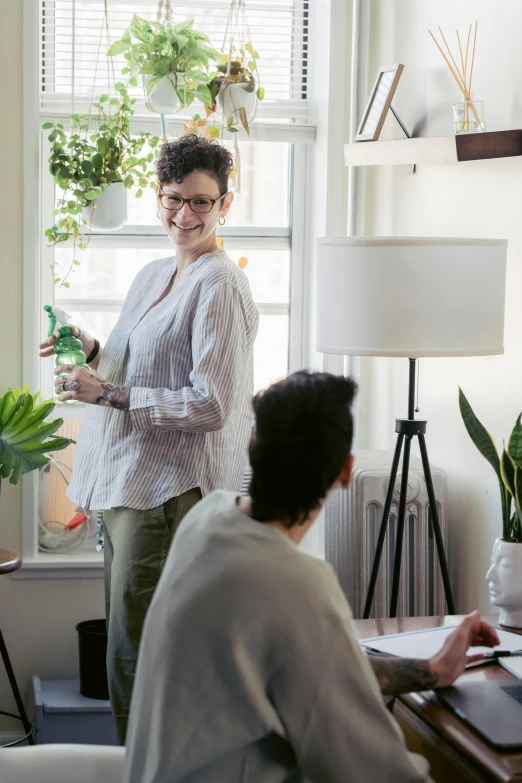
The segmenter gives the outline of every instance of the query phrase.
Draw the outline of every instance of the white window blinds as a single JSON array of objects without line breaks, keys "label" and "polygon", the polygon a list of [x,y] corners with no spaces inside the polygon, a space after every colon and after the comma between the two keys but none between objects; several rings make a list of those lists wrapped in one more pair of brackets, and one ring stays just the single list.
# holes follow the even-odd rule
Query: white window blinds
[{"label": "white window blinds", "polygon": [[[108,0],[108,32],[104,24],[104,2],[100,0],[40,0],[41,14],[41,108],[43,113],[64,113],[81,110],[93,97],[108,92],[113,81],[112,63],[116,80],[126,81],[120,73],[124,57],[106,58],[107,38],[112,42],[121,37],[135,13],[149,20],[156,20],[158,0]],[[246,0],[246,9],[252,42],[260,55],[258,66],[262,85],[265,89],[265,100],[259,105],[258,116],[262,118],[302,123],[307,121],[308,80],[310,43],[309,36],[309,5],[314,0]],[[230,4],[230,0],[172,0],[173,22],[193,18],[195,28],[207,34],[215,48],[222,50]],[[140,84],[133,92],[141,102],[143,94]],[[201,104],[195,104],[186,112],[202,111]],[[135,106],[139,114],[142,106],[140,102]]]}]

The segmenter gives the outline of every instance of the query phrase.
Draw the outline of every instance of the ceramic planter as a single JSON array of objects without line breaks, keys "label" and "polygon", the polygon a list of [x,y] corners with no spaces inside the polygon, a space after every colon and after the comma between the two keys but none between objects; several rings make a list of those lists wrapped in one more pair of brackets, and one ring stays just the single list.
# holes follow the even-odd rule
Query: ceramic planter
[{"label": "ceramic planter", "polygon": [[82,215],[90,225],[92,231],[114,231],[123,227],[127,220],[127,190],[122,182],[117,182],[112,184],[88,206],[84,208]]},{"label": "ceramic planter", "polygon": [[181,87],[185,81],[185,74],[181,73],[165,75],[154,87],[149,96],[148,91],[148,84],[151,78],[149,74],[143,75],[146,107],[150,112],[164,114],[174,114],[179,110],[180,104],[180,100],[176,88],[177,86]]},{"label": "ceramic planter", "polygon": [[489,587],[490,599],[493,605],[500,607],[499,624],[514,628],[522,628],[522,543],[512,543],[499,538],[494,542],[491,560],[491,565],[486,575]]},{"label": "ceramic planter", "polygon": [[244,107],[248,123],[254,119],[256,108],[256,95],[255,90],[251,92],[247,91],[248,84],[244,83],[237,83],[223,82],[217,95],[216,101],[226,120],[227,116],[233,116],[238,120],[238,110]]}]

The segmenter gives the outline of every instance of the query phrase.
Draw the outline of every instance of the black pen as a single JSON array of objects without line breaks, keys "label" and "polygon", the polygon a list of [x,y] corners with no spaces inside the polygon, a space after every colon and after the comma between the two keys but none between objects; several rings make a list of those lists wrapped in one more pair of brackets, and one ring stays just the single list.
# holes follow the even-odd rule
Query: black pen
[{"label": "black pen", "polygon": [[492,660],[503,657],[518,656],[522,656],[522,650],[508,651],[503,650],[494,651],[488,652],[484,654],[484,660]]}]

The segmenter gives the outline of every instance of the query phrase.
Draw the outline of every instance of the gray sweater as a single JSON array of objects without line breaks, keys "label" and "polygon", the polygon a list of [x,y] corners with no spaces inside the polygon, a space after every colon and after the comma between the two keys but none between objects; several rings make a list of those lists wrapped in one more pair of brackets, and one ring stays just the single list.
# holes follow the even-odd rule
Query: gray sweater
[{"label": "gray sweater", "polygon": [[194,507],[179,527],[145,623],[131,709],[125,783],[300,783],[306,778],[316,783],[415,783],[426,780],[427,764],[408,755],[399,729],[385,707],[375,678],[352,629],[351,612],[330,566],[300,551],[285,535],[244,515],[237,506],[234,493],[214,492]]}]

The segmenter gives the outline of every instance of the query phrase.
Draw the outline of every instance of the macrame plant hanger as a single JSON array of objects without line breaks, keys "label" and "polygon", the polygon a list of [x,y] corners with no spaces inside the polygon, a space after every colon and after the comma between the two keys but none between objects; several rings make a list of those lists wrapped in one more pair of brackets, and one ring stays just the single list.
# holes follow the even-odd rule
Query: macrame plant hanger
[{"label": "macrame plant hanger", "polygon": [[[104,28],[106,33],[106,51],[108,51],[111,45],[108,17],[108,0],[104,0],[104,15],[101,29],[94,76],[90,103],[88,112],[87,133],[90,120],[92,103],[93,103],[96,86],[96,78],[99,64]],[[96,521],[97,551],[102,551],[104,544],[104,529],[103,512],[97,512]],[[111,73],[112,75],[112,86],[114,90],[116,94],[115,87],[116,81],[114,69],[114,63],[112,58],[106,57],[107,65],[107,85],[109,96],[111,91]],[[111,115],[111,104],[109,99],[107,110],[110,117]]]},{"label": "macrame plant hanger", "polygon": [[[104,0],[104,4],[103,19],[101,28],[94,75],[90,101],[89,105],[88,116],[89,122],[96,89],[96,81],[99,65],[104,31],[105,32],[106,42],[106,51],[108,51],[111,45],[108,15],[108,0]],[[111,90],[111,84],[115,94],[115,87],[116,81],[114,69],[114,62],[112,58],[106,57],[107,67],[107,89],[110,96]],[[107,112],[111,117],[111,105],[110,100],[107,103]]]},{"label": "macrame plant hanger", "polygon": [[[236,49],[245,49],[245,44],[251,41],[250,30],[246,13],[245,0],[231,0],[230,7],[223,40],[222,51],[228,54],[226,76],[230,77],[231,65]],[[234,133],[234,153],[236,174],[235,175],[235,190],[238,196],[241,192],[241,164],[238,133]],[[226,124],[223,116],[222,121],[224,129]]]},{"label": "macrame plant hanger", "polygon": [[[164,24],[172,25],[172,11],[171,0],[158,0],[157,13],[156,15],[158,23],[162,23],[162,15],[164,15]],[[167,140],[167,133],[165,116],[162,112],[160,115],[162,139]]]},{"label": "macrame plant hanger", "polygon": [[[85,138],[88,137],[90,130],[89,128],[96,89],[96,81],[100,64],[100,59],[104,34],[105,33],[107,49],[111,47],[108,17],[108,0],[104,0],[104,7],[93,80],[91,93],[84,132]],[[112,86],[115,92],[116,79],[114,69],[114,64],[111,58],[106,58],[107,62],[107,87],[109,94],[111,91],[111,74],[112,76]],[[53,262],[51,266],[55,286],[60,280],[60,285],[66,284],[68,276],[74,271],[75,265],[74,259],[64,275],[59,279],[56,274],[56,266]],[[76,93],[75,88],[75,74],[74,53],[73,55],[71,85],[71,115],[75,114]],[[76,34],[75,6],[73,2],[73,34]],[[111,114],[111,105],[109,99],[106,104],[107,108],[105,110],[110,118]],[[73,259],[76,254],[76,236],[74,240]],[[91,221],[92,219],[92,210],[94,205],[91,206]],[[82,133],[81,128],[78,132]]]}]

